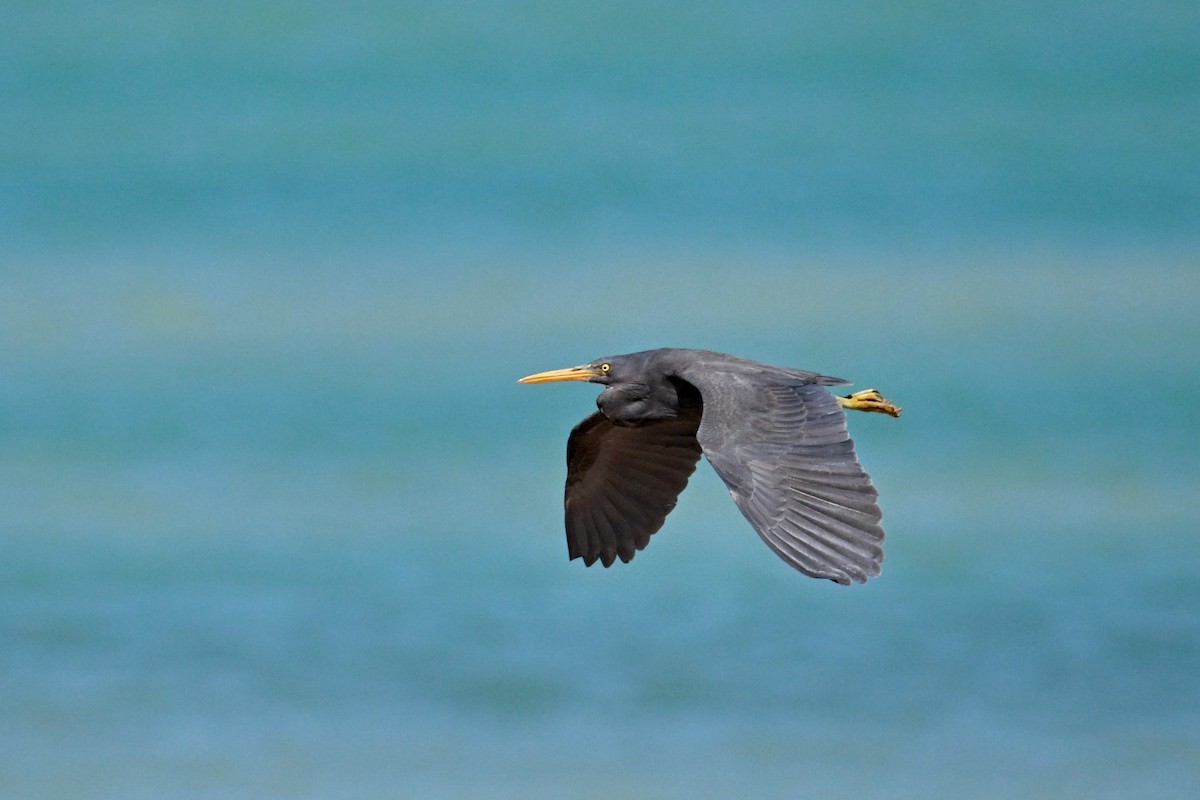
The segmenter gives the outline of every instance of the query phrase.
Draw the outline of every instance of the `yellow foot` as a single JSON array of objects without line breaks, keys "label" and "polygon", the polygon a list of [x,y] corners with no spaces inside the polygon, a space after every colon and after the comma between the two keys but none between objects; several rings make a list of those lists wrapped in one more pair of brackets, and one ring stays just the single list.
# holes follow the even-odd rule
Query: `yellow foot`
[{"label": "yellow foot", "polygon": [[899,417],[901,413],[901,408],[893,404],[875,389],[869,389],[857,392],[844,397],[837,397],[838,402],[845,408],[859,411],[883,413],[895,417]]}]

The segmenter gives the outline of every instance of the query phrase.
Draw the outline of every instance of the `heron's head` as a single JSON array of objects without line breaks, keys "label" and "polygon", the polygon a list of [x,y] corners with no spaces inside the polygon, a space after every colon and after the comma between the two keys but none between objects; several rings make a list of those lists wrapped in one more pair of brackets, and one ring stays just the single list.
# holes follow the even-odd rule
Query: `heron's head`
[{"label": "heron's head", "polygon": [[680,393],[681,382],[673,379],[669,357],[674,350],[653,350],[603,358],[575,367],[539,373],[520,379],[519,383],[540,383],[562,381],[585,381],[599,384],[606,387],[597,398],[597,406],[612,420],[618,424],[634,424],[650,420],[676,417],[683,406],[692,402],[693,388],[683,397]]},{"label": "heron's head", "polygon": [[607,385],[620,381],[622,373],[622,363],[625,357],[621,356],[601,359],[578,366],[537,373],[519,379],[518,383],[528,384],[565,381],[585,381]]}]

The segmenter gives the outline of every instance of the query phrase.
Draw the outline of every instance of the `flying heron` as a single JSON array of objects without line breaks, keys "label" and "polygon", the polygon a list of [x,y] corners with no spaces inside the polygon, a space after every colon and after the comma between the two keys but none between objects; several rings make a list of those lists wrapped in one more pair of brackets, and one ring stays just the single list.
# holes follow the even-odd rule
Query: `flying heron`
[{"label": "flying heron", "polygon": [[806,575],[848,584],[879,575],[884,535],[875,487],[857,459],[842,408],[900,416],[900,410],[874,389],[837,397],[826,388],[850,382],[810,371],[778,367],[710,351],[668,348],[607,357],[580,366],[538,373],[519,379],[520,383],[587,381],[605,386],[596,401],[599,410],[575,426],[568,438],[565,517],[569,558],[609,566],[618,558],[627,563],[662,526],[703,453],[727,485],[736,504],[766,544],[787,563]]}]

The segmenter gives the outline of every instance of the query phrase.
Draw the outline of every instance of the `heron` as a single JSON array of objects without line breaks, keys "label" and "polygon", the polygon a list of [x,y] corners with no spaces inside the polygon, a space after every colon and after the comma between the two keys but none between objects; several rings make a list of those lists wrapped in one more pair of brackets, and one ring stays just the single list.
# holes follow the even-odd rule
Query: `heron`
[{"label": "heron", "polygon": [[598,410],[577,424],[568,437],[565,497],[565,524],[569,558],[609,567],[617,560],[628,563],[661,528],[703,454],[727,486],[736,505],[766,544],[785,562],[803,574],[844,584],[861,583],[879,574],[884,537],[876,487],[857,459],[843,408],[898,417],[901,410],[873,388],[838,397],[826,387],[848,385],[849,381],[810,371],[775,366],[707,350],[663,348],[601,358],[579,366],[536,373],[518,380],[524,384],[582,380],[604,386],[596,400]]}]

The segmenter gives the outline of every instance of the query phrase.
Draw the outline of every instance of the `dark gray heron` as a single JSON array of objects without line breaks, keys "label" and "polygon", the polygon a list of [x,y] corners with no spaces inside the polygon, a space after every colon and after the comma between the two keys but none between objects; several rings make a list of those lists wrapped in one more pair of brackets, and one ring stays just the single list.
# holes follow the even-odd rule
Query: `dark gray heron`
[{"label": "dark gray heron", "polygon": [[764,541],[789,565],[809,576],[850,584],[879,575],[884,535],[876,488],[856,457],[843,408],[899,416],[901,410],[873,389],[838,397],[825,388],[850,382],[810,371],[778,367],[710,351],[667,348],[607,357],[580,366],[529,375],[518,382],[587,381],[605,386],[596,401],[599,410],[575,426],[568,439],[565,518],[569,558],[610,566],[617,558],[628,563],[663,524],[703,453],[727,485],[738,507]]}]

